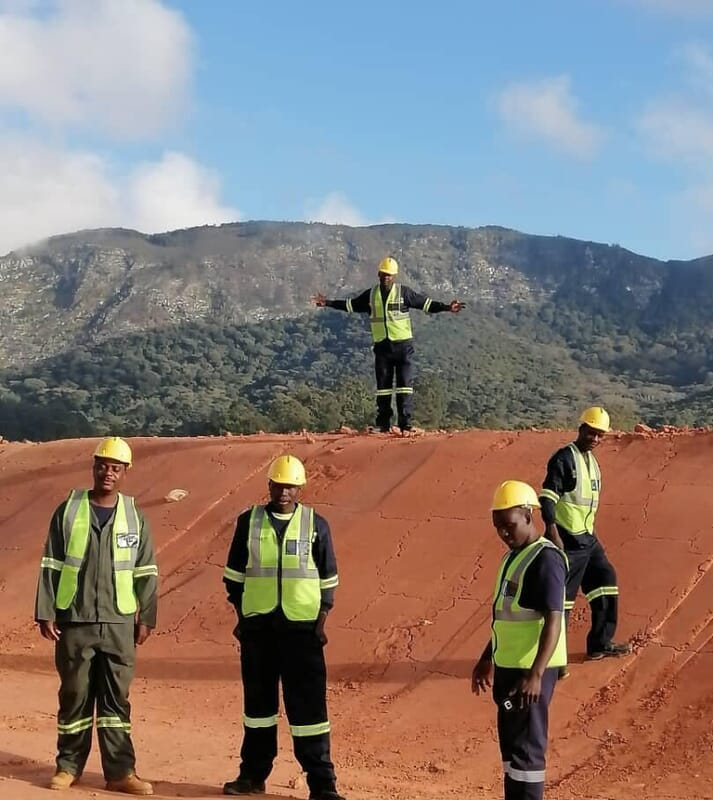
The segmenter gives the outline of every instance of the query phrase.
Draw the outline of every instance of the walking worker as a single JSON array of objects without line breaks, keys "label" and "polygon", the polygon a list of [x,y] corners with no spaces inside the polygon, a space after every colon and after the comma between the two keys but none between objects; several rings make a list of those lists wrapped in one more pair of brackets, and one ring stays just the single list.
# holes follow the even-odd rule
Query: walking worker
[{"label": "walking worker", "polygon": [[567,652],[563,609],[567,568],[564,553],[539,534],[533,518],[534,509],[539,507],[537,494],[532,487],[519,481],[507,480],[496,489],[491,507],[493,524],[498,535],[509,549],[500,566],[494,588],[491,639],[472,671],[472,691],[479,695],[492,685],[493,697],[497,707],[497,729],[504,770],[504,800],[542,800],[544,794],[545,760],[548,737],[548,712],[558,675],[558,668],[566,664]]},{"label": "walking worker", "polygon": [[376,428],[381,432],[389,432],[391,428],[393,382],[396,377],[396,401],[398,426],[403,434],[412,430],[413,396],[413,360],[414,352],[412,328],[409,309],[418,309],[431,314],[447,311],[458,313],[466,305],[456,299],[448,303],[439,302],[395,281],[399,269],[397,261],[391,257],[386,257],[379,263],[378,274],[379,283],[352,299],[340,300],[329,300],[319,292],[313,299],[317,307],[328,307],[351,313],[369,313],[375,358],[376,390]]},{"label": "walking worker", "polygon": [[60,680],[56,771],[48,788],[67,790],[80,779],[91,749],[92,729],[96,722],[106,789],[134,795],[153,795],[151,784],[136,777],[135,754],[131,738],[129,690],[134,673],[136,645],[144,644],[156,624],[158,573],[149,526],[132,497],[119,493],[133,460],[129,444],[117,436],[103,439],[94,451],[93,489],[74,489],[52,516],[40,568],[35,615],[42,636],[55,644],[55,661]]},{"label": "walking worker", "polygon": [[282,455],[273,461],[268,472],[269,504],[254,506],[239,515],[224,574],[229,601],[236,609],[238,621],[233,633],[239,642],[244,699],[244,732],[238,778],[223,785],[224,795],[262,794],[279,747],[277,734],[280,680],[296,758],[306,774],[310,800],[345,800],[337,793],[335,771],[330,755],[330,729],[326,699],[326,668],[323,648],[327,641],[325,625],[338,581],[337,566],[328,522],[298,498],[307,478],[303,464],[294,455]]},{"label": "walking worker", "polygon": [[[567,620],[574,605],[580,585],[591,608],[591,627],[586,640],[587,658],[593,660],[624,655],[630,652],[630,644],[613,642],[618,620],[618,590],[616,574],[595,531],[595,521],[601,490],[601,471],[593,452],[610,430],[610,416],[603,407],[591,407],[582,412],[577,439],[554,453],[548,462],[546,475],[540,495],[546,537],[566,553],[569,565],[567,580],[565,610]],[[567,677],[567,670],[562,670],[561,677]]]}]

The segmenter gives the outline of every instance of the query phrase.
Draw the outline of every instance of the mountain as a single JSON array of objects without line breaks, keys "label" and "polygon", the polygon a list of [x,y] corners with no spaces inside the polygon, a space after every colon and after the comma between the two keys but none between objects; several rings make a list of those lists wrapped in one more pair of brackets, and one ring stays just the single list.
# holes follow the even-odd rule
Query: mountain
[{"label": "mountain", "polygon": [[569,423],[581,403],[599,402],[611,406],[621,427],[641,418],[652,423],[704,424],[713,421],[713,258],[663,262],[612,245],[525,234],[498,227],[476,228],[397,224],[355,228],[310,223],[246,222],[149,236],[121,229],[89,231],[59,237],[0,259],[0,363],[4,363],[0,432],[43,437],[118,429],[139,433],[189,433],[362,424],[371,417],[371,360],[366,318],[313,308],[309,297],[320,290],[333,297],[350,296],[374,283],[377,262],[387,253],[400,260],[402,281],[439,299],[461,298],[469,305],[460,315],[415,315],[418,361],[417,412],[424,425],[522,426]]}]

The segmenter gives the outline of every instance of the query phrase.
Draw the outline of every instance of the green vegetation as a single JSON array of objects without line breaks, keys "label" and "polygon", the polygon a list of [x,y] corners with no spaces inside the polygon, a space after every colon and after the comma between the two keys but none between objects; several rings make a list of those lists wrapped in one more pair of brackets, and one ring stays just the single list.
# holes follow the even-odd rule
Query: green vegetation
[{"label": "green vegetation", "polygon": [[309,297],[320,289],[333,297],[351,295],[373,282],[375,265],[388,252],[400,260],[404,282],[439,299],[461,298],[469,305],[459,316],[414,314],[417,361],[415,406],[417,423],[428,428],[472,426],[508,428],[573,424],[581,407],[596,403],[609,407],[618,428],[642,422],[699,425],[713,424],[713,257],[689,262],[659,262],[618,247],[557,237],[531,236],[495,226],[476,229],[394,224],[358,228],[302,223],[248,222],[147,236],[131,231],[107,230],[60,236],[24,253],[0,258],[0,360],[18,365],[0,372],[0,434],[12,438],[41,439],[95,433],[188,434],[362,427],[373,420],[373,362],[366,318],[311,307]]},{"label": "green vegetation", "polygon": [[[76,348],[25,369],[4,371],[0,393],[0,432],[8,438],[38,440],[114,432],[130,435],[185,435],[335,429],[342,425],[362,428],[373,420],[373,358],[365,319],[326,310],[299,317],[238,326],[194,323],[108,340],[96,345]],[[414,312],[417,357],[416,423],[425,427],[466,427],[510,428],[572,424],[581,406],[598,402],[611,408],[617,427],[629,427],[640,419],[650,423],[713,424],[713,350],[706,322],[682,335],[673,328],[657,339],[633,323],[626,327],[609,308],[598,314],[564,310],[553,300],[540,306],[511,304],[494,311],[488,304],[472,304],[457,317],[446,313],[429,318]]]}]

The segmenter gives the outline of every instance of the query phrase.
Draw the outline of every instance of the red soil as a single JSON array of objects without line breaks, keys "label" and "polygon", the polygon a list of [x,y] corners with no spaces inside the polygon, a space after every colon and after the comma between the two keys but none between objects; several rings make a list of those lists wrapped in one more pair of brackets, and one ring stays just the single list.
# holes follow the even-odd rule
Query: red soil
[{"label": "red soil", "polygon": [[[310,479],[304,498],[328,518],[335,536],[341,582],[327,628],[333,749],[342,791],[351,799],[498,798],[501,784],[492,701],[470,695],[470,670],[488,635],[492,582],[502,548],[491,526],[487,506],[497,482],[518,477],[539,486],[548,455],[568,438],[563,432],[472,432],[399,439],[387,436],[322,435],[179,440],[143,439],[134,441],[136,463],[125,490],[136,495],[154,530],[161,573],[160,627],[139,653],[139,668],[132,695],[139,773],[154,781],[159,797],[216,797],[222,782],[235,776],[241,732],[241,691],[231,612],[225,601],[221,575],[237,512],[265,497],[267,465],[274,456],[289,450],[305,460]],[[611,436],[598,452],[605,481],[598,531],[618,572],[622,614],[619,637],[635,641],[635,654],[620,660],[581,664],[588,612],[581,599],[574,613],[571,637],[572,677],[558,687],[553,703],[547,796],[552,800],[713,797],[712,731],[713,693],[713,482],[713,434],[698,432],[647,433]],[[38,563],[50,514],[69,489],[89,482],[92,441],[0,445],[0,796],[19,800],[47,797],[44,787],[53,770],[57,684],[50,645],[39,637],[31,620]],[[269,785],[275,795],[307,796],[282,722],[281,753]],[[94,795],[103,785],[95,753],[75,797]],[[168,503],[163,498],[174,487],[190,492],[181,502]]]}]

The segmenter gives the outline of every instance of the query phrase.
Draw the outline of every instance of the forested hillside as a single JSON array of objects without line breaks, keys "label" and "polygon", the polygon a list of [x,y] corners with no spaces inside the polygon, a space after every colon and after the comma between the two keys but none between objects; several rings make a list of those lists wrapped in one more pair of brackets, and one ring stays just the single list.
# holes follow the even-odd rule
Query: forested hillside
[{"label": "forested hillside", "polygon": [[290,223],[242,223],[148,237],[130,231],[97,231],[56,238],[42,246],[0,259],[0,350],[5,361],[0,392],[0,432],[8,437],[41,439],[104,432],[183,434],[333,428],[343,424],[362,427],[373,419],[372,359],[366,318],[311,306],[310,296],[321,289],[331,296],[350,296],[373,283],[377,261],[387,252],[400,259],[403,281],[439,299],[458,297],[469,304],[462,314],[414,315],[417,355],[416,416],[425,427],[522,427],[571,423],[579,405],[597,402],[612,408],[617,426],[626,427],[639,419],[652,423],[708,424],[713,415],[713,259],[662,263],[619,248],[553,237],[537,237],[497,228],[471,229],[430,226],[387,225],[361,229]]}]

